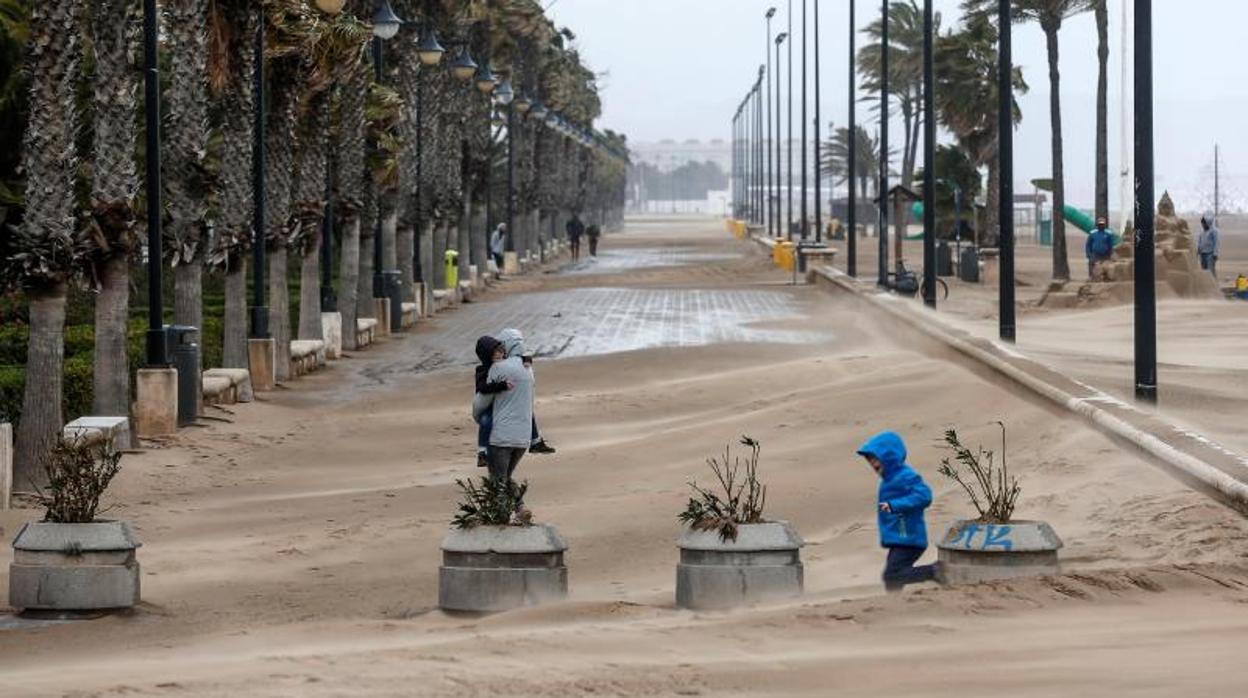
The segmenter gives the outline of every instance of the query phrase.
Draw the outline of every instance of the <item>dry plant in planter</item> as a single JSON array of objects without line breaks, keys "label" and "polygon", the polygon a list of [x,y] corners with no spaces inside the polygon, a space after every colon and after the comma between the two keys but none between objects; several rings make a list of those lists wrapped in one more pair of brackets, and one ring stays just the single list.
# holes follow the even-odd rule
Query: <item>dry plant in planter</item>
[{"label": "dry plant in planter", "polygon": [[62,439],[57,441],[44,459],[43,464],[48,480],[48,486],[38,490],[39,501],[46,507],[45,521],[52,523],[91,523],[96,520],[101,498],[120,469],[121,454],[115,451],[107,444],[89,444],[82,438]]},{"label": "dry plant in planter", "polygon": [[[462,494],[458,512],[452,520],[452,526],[457,529],[464,530],[482,526],[505,526],[512,525],[514,516],[520,507],[528,487],[527,482],[517,482],[510,479],[506,480],[482,477],[479,484],[471,480],[455,480]],[[528,525],[532,522],[526,519],[520,521],[515,525]]]},{"label": "dry plant in planter", "polygon": [[749,457],[733,456],[730,445],[726,446],[723,457],[707,459],[707,464],[715,475],[719,489],[706,489],[693,482],[689,483],[695,494],[689,501],[685,510],[677,516],[680,521],[695,530],[717,531],[722,541],[736,541],[740,525],[764,523],[764,510],[767,488],[758,480],[758,467],[761,444],[748,436],[742,436],[739,443],[749,449]]},{"label": "dry plant in planter", "polygon": [[1021,490],[1016,478],[1009,474],[1006,458],[1006,429],[1004,424],[998,420],[1002,437],[999,467],[995,462],[996,454],[979,446],[974,453],[962,443],[955,429],[945,431],[945,445],[952,453],[952,460],[948,457],[943,459],[938,472],[954,481],[964,489],[979,514],[979,521],[983,523],[1005,524],[1010,522]]}]

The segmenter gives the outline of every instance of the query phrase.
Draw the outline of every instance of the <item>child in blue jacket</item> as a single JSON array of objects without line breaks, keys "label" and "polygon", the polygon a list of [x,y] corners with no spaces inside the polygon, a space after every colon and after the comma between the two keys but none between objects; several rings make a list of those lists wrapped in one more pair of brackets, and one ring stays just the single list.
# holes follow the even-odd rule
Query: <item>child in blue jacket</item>
[{"label": "child in blue jacket", "polygon": [[907,451],[902,438],[894,432],[882,432],[869,440],[856,452],[865,458],[881,479],[878,494],[878,525],[882,547],[888,549],[886,564],[882,576],[886,591],[900,591],[905,585],[935,580],[937,565],[915,565],[928,547],[928,543],[924,512],[932,503],[932,492],[918,473],[906,463]]}]

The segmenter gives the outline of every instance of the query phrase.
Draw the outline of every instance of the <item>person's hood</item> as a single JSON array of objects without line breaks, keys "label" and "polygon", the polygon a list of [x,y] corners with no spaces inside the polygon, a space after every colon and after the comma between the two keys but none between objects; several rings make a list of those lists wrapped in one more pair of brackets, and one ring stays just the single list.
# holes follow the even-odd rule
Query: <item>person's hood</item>
[{"label": "person's hood", "polygon": [[905,464],[907,453],[906,447],[901,437],[896,432],[886,431],[874,436],[861,446],[857,454],[864,457],[873,456],[883,464],[883,476],[888,477]]},{"label": "person's hood", "polygon": [[483,365],[489,366],[492,362],[495,349],[502,344],[500,341],[490,336],[482,336],[477,340],[475,352]]},{"label": "person's hood", "polygon": [[499,339],[502,343],[507,353],[507,357],[522,357],[529,356],[530,354],[524,342],[523,334],[518,330],[509,328],[502,331],[499,335]]}]

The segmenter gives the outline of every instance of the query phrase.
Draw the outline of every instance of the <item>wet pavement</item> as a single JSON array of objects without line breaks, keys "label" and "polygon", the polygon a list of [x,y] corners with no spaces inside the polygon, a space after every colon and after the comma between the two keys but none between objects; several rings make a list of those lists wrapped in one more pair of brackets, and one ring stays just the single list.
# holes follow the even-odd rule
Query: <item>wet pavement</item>
[{"label": "wet pavement", "polygon": [[676,247],[657,247],[655,248],[640,248],[600,250],[598,257],[588,257],[562,267],[558,274],[571,276],[620,274],[633,271],[664,268],[670,268],[731,261],[741,259],[744,255],[737,253],[702,252],[692,248]]}]

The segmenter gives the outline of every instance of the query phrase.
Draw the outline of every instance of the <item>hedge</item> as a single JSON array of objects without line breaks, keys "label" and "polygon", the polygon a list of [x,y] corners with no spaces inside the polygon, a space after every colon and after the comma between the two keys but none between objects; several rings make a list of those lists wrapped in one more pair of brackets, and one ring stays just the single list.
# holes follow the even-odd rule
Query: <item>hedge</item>
[{"label": "hedge", "polygon": [[[64,361],[62,407],[64,417],[67,422],[90,413],[92,409],[93,391],[93,365],[90,357],[77,357]],[[25,378],[25,368],[21,366],[0,366],[0,422],[10,422],[15,424],[20,420]]]}]

